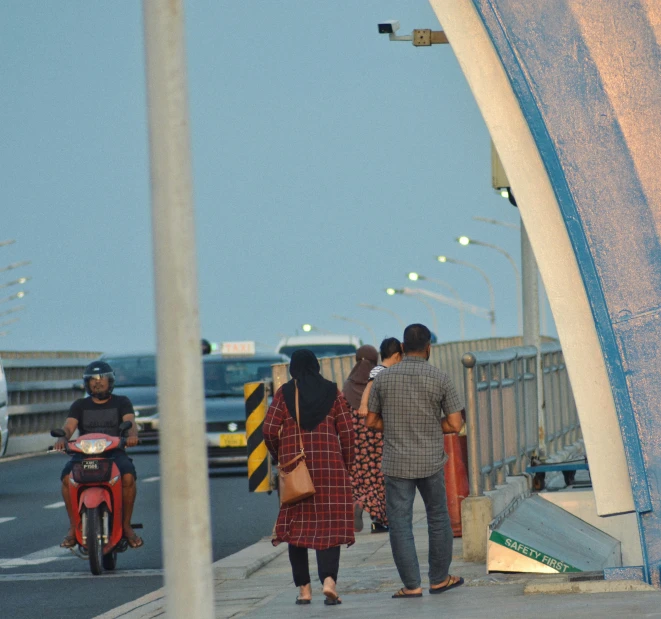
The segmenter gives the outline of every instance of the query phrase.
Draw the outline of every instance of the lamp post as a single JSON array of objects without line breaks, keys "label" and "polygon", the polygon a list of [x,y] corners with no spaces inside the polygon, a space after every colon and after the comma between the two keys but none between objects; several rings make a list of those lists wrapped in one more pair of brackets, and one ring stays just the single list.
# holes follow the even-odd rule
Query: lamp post
[{"label": "lamp post", "polygon": [[22,305],[21,306],[17,306],[7,310],[0,312],[0,317],[3,316],[11,314],[21,310],[26,309],[26,306]]},{"label": "lamp post", "polygon": [[304,323],[306,324],[301,325],[302,330],[307,333],[314,331],[329,335],[336,335],[336,333],[315,326],[308,323]]},{"label": "lamp post", "polygon": [[20,291],[10,296],[0,299],[0,303],[2,303],[10,301],[16,299],[20,299],[24,297],[27,293],[27,291]]},{"label": "lamp post", "polygon": [[417,281],[421,280],[426,281],[430,281],[438,285],[447,289],[452,293],[459,304],[457,308],[459,312],[460,326],[460,338],[463,342],[465,338],[464,323],[465,310],[463,302],[456,289],[446,282],[445,281],[427,277],[416,272],[409,272],[407,275],[408,279],[412,281]]},{"label": "lamp post", "polygon": [[0,285],[0,289],[3,288],[9,287],[9,286],[22,284],[26,282],[32,278],[30,277],[23,277]]},{"label": "lamp post", "polygon": [[456,240],[461,246],[476,245],[491,248],[503,255],[510,263],[514,271],[517,290],[517,301],[516,305],[517,311],[518,330],[522,333],[521,295],[521,277],[519,269],[513,257],[503,248],[493,244],[484,242],[465,236],[459,236]]},{"label": "lamp post", "polygon": [[31,261],[23,261],[19,262],[16,262],[8,265],[2,268],[0,268],[0,273],[24,266],[27,266],[31,264]]},{"label": "lamp post", "polygon": [[1,247],[13,244],[16,242],[15,239],[8,239],[10,240],[0,241],[0,247]]},{"label": "lamp post", "polygon": [[417,299],[426,306],[432,317],[433,322],[433,326],[434,332],[438,338],[439,333],[438,328],[438,322],[436,314],[434,309],[431,304],[424,299],[420,297],[417,293],[410,292],[410,289],[403,289],[387,288],[386,292],[389,296],[393,296],[397,294],[410,295]]},{"label": "lamp post", "polygon": [[440,255],[435,258],[440,263],[444,264],[446,263],[462,265],[471,268],[481,274],[487,284],[489,292],[490,308],[489,312],[491,327],[491,336],[495,338],[496,332],[495,296],[491,280],[483,270],[475,264],[461,260],[455,259],[444,255]]},{"label": "lamp post", "polygon": [[376,348],[377,344],[377,340],[376,335],[373,329],[368,325],[360,321],[347,317],[333,314],[332,317],[333,319],[340,320],[356,324],[360,326],[370,332],[373,340],[373,344]]},{"label": "lamp post", "polygon": [[397,314],[393,311],[389,309],[365,303],[359,303],[357,306],[376,311],[381,311],[389,314],[395,318],[403,330],[406,326],[405,321]]}]

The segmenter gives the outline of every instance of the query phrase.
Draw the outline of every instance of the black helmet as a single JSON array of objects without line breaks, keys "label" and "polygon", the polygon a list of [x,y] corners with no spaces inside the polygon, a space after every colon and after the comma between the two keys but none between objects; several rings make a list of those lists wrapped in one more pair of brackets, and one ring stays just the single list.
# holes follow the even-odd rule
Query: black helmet
[{"label": "black helmet", "polygon": [[87,366],[84,371],[83,376],[85,389],[88,395],[92,395],[89,384],[90,379],[93,377],[103,377],[108,378],[109,385],[106,397],[101,397],[98,399],[104,399],[110,396],[113,390],[115,381],[115,375],[113,369],[108,363],[101,361],[95,361]]}]

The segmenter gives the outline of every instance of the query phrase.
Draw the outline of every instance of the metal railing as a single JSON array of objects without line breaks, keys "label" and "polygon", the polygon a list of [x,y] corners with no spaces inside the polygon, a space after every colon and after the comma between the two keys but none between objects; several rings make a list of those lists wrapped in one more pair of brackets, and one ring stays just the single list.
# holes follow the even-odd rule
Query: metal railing
[{"label": "metal railing", "polygon": [[470,496],[478,496],[505,482],[507,474],[521,474],[532,456],[544,450],[550,456],[577,439],[580,431],[576,409],[560,345],[547,343],[542,345],[541,360],[543,379],[544,404],[541,419],[538,403],[537,350],[533,347],[517,347],[495,352],[470,352],[463,355],[462,362],[465,369],[465,387]]},{"label": "metal railing", "polygon": [[35,434],[49,431],[53,427],[62,425],[72,402],[84,395],[78,386],[82,384],[82,373],[87,364],[101,355],[97,352],[26,352],[6,351],[0,353],[6,376],[9,402],[9,436]]},{"label": "metal railing", "polygon": [[[468,350],[480,351],[487,350],[497,350],[522,344],[522,336],[511,337],[490,338],[452,342],[432,345],[430,363],[448,373],[454,385],[460,390],[464,380],[464,371],[462,363],[462,355]],[[347,355],[320,359],[321,373],[326,379],[335,381],[341,391],[344,383],[355,363],[355,355]],[[287,363],[273,365],[274,391],[290,379]]]}]

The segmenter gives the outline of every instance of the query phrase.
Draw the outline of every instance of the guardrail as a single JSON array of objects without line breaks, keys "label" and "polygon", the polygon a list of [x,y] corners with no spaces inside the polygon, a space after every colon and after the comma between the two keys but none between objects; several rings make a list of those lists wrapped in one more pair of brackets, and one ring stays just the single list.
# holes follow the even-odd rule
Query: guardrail
[{"label": "guardrail", "polygon": [[[464,379],[464,371],[462,363],[462,355],[469,350],[477,351],[496,350],[522,345],[522,336],[511,337],[490,338],[452,342],[432,345],[430,360],[431,364],[447,372],[457,389],[461,389]],[[324,358],[320,359],[321,373],[326,379],[335,381],[341,391],[344,383],[355,363],[355,354],[336,357]],[[290,379],[287,363],[273,365],[274,391]],[[554,338],[542,338],[547,341],[555,342]]]},{"label": "guardrail", "polygon": [[84,394],[76,385],[82,384],[82,373],[87,364],[100,356],[100,352],[27,352],[5,351],[0,353],[7,380],[10,442],[12,436],[35,434],[47,432],[53,427],[62,425],[72,402]]},{"label": "guardrail", "polygon": [[538,405],[537,350],[533,347],[518,347],[495,352],[468,352],[462,358],[465,371],[466,416],[469,463],[469,478],[470,496],[478,496],[505,482],[506,475],[523,473],[530,456],[541,451],[552,455],[577,439],[580,431],[577,413],[560,345],[547,343],[542,345],[541,359],[544,399],[543,414],[540,419]]}]

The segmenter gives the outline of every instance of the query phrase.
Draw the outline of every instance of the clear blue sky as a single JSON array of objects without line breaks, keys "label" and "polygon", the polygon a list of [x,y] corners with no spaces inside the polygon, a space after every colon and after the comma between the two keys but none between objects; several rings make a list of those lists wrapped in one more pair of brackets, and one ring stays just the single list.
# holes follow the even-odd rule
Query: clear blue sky
[{"label": "clear blue sky", "polygon": [[[453,239],[462,233],[502,246],[520,261],[519,232],[471,220],[474,215],[518,223],[518,212],[491,189],[489,135],[450,46],[415,48],[409,43],[395,43],[377,32],[377,22],[399,18],[403,35],[415,28],[440,28],[427,0],[337,0],[327,3],[207,0],[186,3],[187,49],[202,336],[214,341],[251,339],[273,348],[282,334],[293,335],[303,322],[372,340],[366,329],[330,318],[337,313],[370,324],[378,337],[401,334],[397,322],[386,314],[356,307],[361,301],[390,308],[409,321],[432,322],[428,309],[414,298],[385,296],[384,287],[404,287],[409,269],[449,282],[467,303],[488,306],[487,286],[477,273],[463,267],[437,264],[432,257],[441,253],[476,263],[488,272],[495,286],[499,336],[516,333],[514,272],[504,257],[487,248],[458,246]],[[31,259],[32,266],[0,274],[0,285],[22,275],[31,276],[19,322],[1,328],[0,350],[146,350],[155,347],[155,332],[144,60],[141,3],[136,0],[47,2],[32,0],[8,0],[0,4],[0,111],[0,193],[2,201],[0,240],[17,239],[14,245],[0,248],[0,266]],[[440,341],[458,340],[458,312],[436,303]],[[490,325],[483,319],[466,317],[466,337],[488,337]],[[0,288],[0,300],[18,289]],[[0,313],[18,303],[0,302]]]}]

